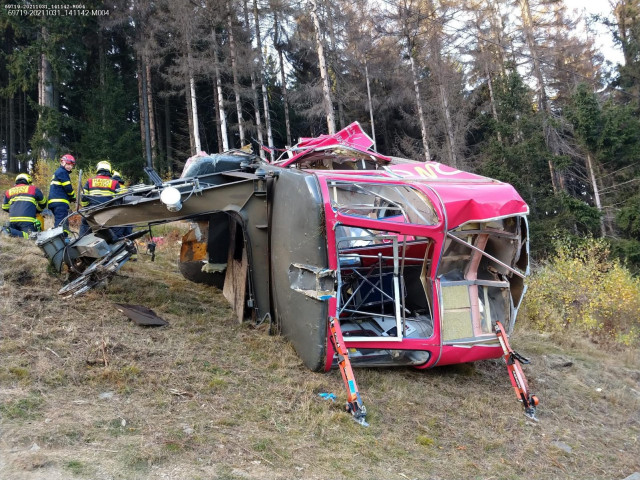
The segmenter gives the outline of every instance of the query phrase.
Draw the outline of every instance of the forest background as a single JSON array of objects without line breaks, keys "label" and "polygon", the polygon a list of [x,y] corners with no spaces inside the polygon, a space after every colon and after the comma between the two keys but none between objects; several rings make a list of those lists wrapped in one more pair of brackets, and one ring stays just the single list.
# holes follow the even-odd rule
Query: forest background
[{"label": "forest background", "polygon": [[[605,237],[612,252],[635,272],[640,266],[640,161],[640,1],[611,0],[608,15],[592,16],[569,10],[563,0],[387,0],[348,2],[341,0],[286,1],[282,0],[120,0],[69,5],[13,0],[0,8],[0,147],[7,172],[16,172],[71,152],[86,173],[100,160],[109,160],[133,183],[143,179],[143,166],[150,164],[165,178],[175,177],[188,157],[202,150],[214,153],[251,144],[263,157],[277,156],[301,137],[332,133],[354,121],[360,122],[383,154],[421,160],[433,160],[512,183],[530,205],[533,259],[547,258],[557,237]],[[624,60],[614,66],[597,50],[595,34],[605,27]]]}]

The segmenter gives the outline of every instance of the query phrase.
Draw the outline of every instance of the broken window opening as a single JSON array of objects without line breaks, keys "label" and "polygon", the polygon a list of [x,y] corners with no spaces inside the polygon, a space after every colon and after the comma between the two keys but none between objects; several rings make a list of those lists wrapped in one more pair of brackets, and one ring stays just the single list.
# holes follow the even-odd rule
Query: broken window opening
[{"label": "broken window opening", "polygon": [[516,217],[482,223],[478,222],[470,223],[448,233],[438,272],[441,287],[442,319],[442,338],[445,343],[472,343],[495,340],[494,327],[497,321],[510,325],[514,309],[511,287],[522,283],[522,273],[515,268],[522,246],[520,223]]},{"label": "broken window opening", "polygon": [[409,223],[421,225],[434,225],[438,223],[438,218],[433,205],[425,195],[413,187],[402,185],[366,183],[357,183],[337,181],[329,181],[331,205],[336,211],[344,215],[401,223]]},{"label": "broken window opening", "polygon": [[[427,282],[426,275],[429,256],[433,242],[429,238],[404,236],[389,232],[338,224],[335,231],[339,266],[336,273],[337,287],[337,312],[344,337],[352,341],[370,342],[375,341],[399,341],[405,338],[429,338],[433,336],[433,319],[426,289]],[[358,349],[350,354],[354,365],[417,365],[425,363],[429,358],[429,352],[381,349]]]}]

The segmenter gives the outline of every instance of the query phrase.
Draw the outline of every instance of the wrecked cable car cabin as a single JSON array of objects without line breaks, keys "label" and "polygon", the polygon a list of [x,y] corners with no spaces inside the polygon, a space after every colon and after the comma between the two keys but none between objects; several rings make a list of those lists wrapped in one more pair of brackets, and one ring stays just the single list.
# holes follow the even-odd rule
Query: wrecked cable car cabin
[{"label": "wrecked cable car cabin", "polygon": [[[150,225],[188,219],[194,224],[183,240],[179,267],[186,278],[220,287],[240,318],[251,316],[257,321],[268,321],[291,342],[307,368],[318,372],[340,366],[344,374],[344,355],[351,366],[412,366],[420,369],[505,356],[508,366],[524,360],[509,348],[506,334],[511,334],[525,290],[524,278],[528,271],[528,207],[511,185],[435,163],[398,160],[371,151],[372,142],[356,123],[335,135],[305,139],[272,164],[239,150],[218,155],[196,156],[189,160],[180,179],[163,183],[157,176],[153,186],[137,186],[108,203],[82,211],[95,233],[119,225]],[[522,372],[509,370],[511,381],[529,416],[534,417],[536,398],[529,393]],[[354,392],[348,392],[357,410]]]}]

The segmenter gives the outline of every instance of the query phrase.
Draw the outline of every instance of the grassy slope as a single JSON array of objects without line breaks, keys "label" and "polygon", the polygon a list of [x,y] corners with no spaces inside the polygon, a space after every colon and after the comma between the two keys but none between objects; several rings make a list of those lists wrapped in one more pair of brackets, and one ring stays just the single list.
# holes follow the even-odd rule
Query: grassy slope
[{"label": "grassy slope", "polygon": [[[369,428],[360,427],[341,409],[346,397],[339,373],[317,374],[305,369],[289,344],[281,338],[269,336],[266,329],[237,324],[219,291],[187,282],[177,273],[175,239],[162,246],[155,264],[144,254],[137,263],[127,265],[108,287],[70,301],[56,297],[61,280],[47,273],[47,261],[30,241],[0,239],[0,479],[228,479],[324,479],[585,478],[622,479],[640,469],[640,363],[635,352],[607,354],[583,342],[563,341],[563,346],[537,334],[518,329],[512,343],[534,362],[526,368],[533,391],[541,398],[538,425],[525,420],[511,388],[504,365],[498,360],[422,372],[411,369],[360,369],[355,372],[368,412]],[[171,323],[167,328],[147,329],[138,327],[112,308],[112,302],[145,304]],[[317,397],[318,392],[336,392],[339,401],[333,404]]]}]

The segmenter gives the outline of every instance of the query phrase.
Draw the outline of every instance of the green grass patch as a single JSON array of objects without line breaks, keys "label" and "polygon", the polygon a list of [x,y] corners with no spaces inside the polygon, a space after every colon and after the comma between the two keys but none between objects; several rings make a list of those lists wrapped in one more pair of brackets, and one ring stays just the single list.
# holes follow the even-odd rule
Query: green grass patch
[{"label": "green grass patch", "polygon": [[214,377],[208,382],[208,386],[210,390],[216,391],[221,390],[226,387],[228,383],[225,379]]},{"label": "green grass patch", "polygon": [[69,460],[64,464],[64,468],[70,472],[74,475],[81,475],[85,473],[88,467],[82,462],[78,460]]},{"label": "green grass patch", "polygon": [[30,374],[29,369],[23,367],[19,367],[15,366],[13,367],[9,367],[9,373],[15,378],[19,380],[23,380],[29,378]]},{"label": "green grass patch", "polygon": [[31,395],[31,396],[6,402],[0,405],[0,412],[6,419],[17,419],[28,420],[37,418],[41,416],[41,409],[43,402],[42,396],[36,395]]},{"label": "green grass patch", "polygon": [[430,447],[434,445],[435,441],[431,438],[427,436],[423,435],[420,435],[416,437],[416,443],[419,445],[426,447]]}]

